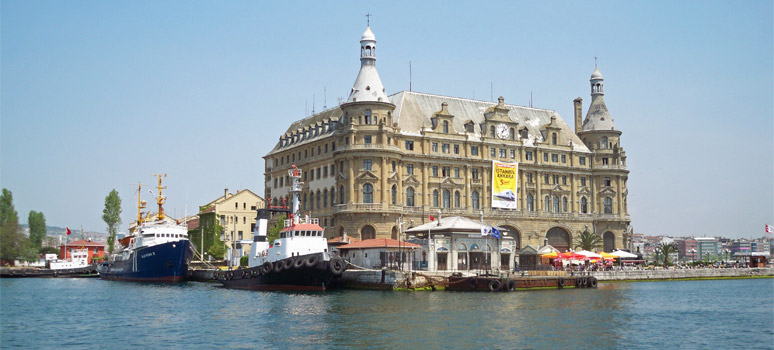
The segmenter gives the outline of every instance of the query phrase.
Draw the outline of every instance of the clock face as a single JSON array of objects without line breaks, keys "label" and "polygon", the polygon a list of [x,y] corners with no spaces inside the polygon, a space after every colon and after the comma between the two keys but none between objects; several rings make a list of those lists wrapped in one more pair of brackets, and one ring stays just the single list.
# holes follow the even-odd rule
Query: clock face
[{"label": "clock face", "polygon": [[506,124],[500,123],[502,124],[497,125],[496,132],[497,132],[497,136],[502,139],[506,139],[509,135],[509,133],[508,128]]}]

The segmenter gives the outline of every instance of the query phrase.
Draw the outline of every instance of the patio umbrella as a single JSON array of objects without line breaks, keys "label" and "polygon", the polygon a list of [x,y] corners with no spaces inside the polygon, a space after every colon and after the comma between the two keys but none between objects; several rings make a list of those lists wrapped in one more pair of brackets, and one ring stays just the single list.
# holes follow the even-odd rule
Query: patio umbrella
[{"label": "patio umbrella", "polygon": [[622,258],[636,258],[637,256],[637,255],[623,251],[617,250],[612,252],[609,254]]},{"label": "patio umbrella", "polygon": [[618,258],[618,256],[603,252],[601,252],[600,255],[601,255],[603,259],[608,260],[612,260]]},{"label": "patio umbrella", "polygon": [[600,254],[584,250],[582,250],[575,253],[581,255],[582,255],[588,258],[593,259],[599,259],[603,257]]},{"label": "patio umbrella", "polygon": [[556,258],[558,257],[558,253],[553,251],[552,252],[545,254],[541,255],[542,257],[547,258]]}]

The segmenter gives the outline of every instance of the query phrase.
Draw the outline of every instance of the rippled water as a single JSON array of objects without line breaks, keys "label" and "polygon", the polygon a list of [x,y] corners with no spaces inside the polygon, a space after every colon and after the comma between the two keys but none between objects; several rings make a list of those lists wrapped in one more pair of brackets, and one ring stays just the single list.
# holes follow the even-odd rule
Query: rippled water
[{"label": "rippled water", "polygon": [[545,349],[553,348],[642,349],[662,348],[765,349],[774,347],[774,279],[661,282],[603,284],[597,289],[572,289],[506,293],[339,291],[310,294],[226,290],[214,284],[191,282],[174,286],[104,281],[97,279],[4,279],[0,280],[0,348],[19,348],[198,348],[359,349],[365,348],[388,349],[427,348],[432,349],[514,349],[518,348]]}]

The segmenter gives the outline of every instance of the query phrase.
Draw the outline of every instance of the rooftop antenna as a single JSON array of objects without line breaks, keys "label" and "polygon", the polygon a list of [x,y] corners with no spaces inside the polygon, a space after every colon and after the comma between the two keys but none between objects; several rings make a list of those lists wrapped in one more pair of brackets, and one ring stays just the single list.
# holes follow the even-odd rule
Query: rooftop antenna
[{"label": "rooftop antenna", "polygon": [[409,74],[410,72],[409,90],[411,93],[412,89],[412,72],[411,61],[409,61]]},{"label": "rooftop antenna", "polygon": [[327,91],[325,86],[324,89],[324,101],[323,110],[326,110],[327,108]]},{"label": "rooftop antenna", "polygon": [[313,94],[313,100],[312,111],[312,115],[316,114],[315,113],[315,94]]},{"label": "rooftop antenna", "polygon": [[493,84],[490,80],[490,102],[493,102]]},{"label": "rooftop antenna", "polygon": [[530,95],[530,101],[529,106],[532,107],[533,107],[533,94],[531,90]]},{"label": "rooftop antenna", "polygon": [[370,26],[370,18],[371,14],[369,13],[366,14],[367,20],[367,26],[371,27]]},{"label": "rooftop antenna", "polygon": [[594,56],[595,64],[595,69],[597,69],[597,61],[598,57],[596,56]]}]

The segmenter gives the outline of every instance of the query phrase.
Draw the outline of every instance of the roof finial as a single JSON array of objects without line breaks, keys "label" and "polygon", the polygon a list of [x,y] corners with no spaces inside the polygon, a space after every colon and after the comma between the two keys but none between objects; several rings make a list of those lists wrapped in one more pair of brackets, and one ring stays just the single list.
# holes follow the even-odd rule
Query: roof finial
[{"label": "roof finial", "polygon": [[598,60],[597,56],[594,56],[595,62],[595,69],[597,69],[597,58]]},{"label": "roof finial", "polygon": [[370,18],[371,14],[369,13],[366,14],[367,20],[367,26],[371,27],[370,26]]}]

